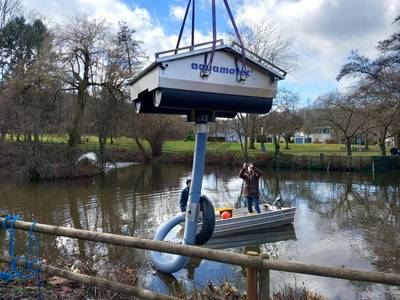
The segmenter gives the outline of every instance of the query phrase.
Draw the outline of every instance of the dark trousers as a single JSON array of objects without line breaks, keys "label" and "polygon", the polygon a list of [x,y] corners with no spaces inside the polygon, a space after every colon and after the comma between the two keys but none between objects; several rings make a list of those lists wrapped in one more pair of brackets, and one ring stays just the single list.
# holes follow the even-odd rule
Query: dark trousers
[{"label": "dark trousers", "polygon": [[254,206],[257,213],[261,213],[261,211],[259,205],[259,197],[257,196],[250,196],[248,197],[247,198],[247,202],[248,210],[251,214],[253,211],[252,206],[254,200]]}]

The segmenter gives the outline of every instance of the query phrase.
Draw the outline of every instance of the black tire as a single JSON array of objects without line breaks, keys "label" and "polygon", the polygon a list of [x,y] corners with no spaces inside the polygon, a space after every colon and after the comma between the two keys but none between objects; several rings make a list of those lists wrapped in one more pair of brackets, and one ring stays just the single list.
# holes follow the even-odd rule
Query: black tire
[{"label": "black tire", "polygon": [[214,207],[211,201],[205,196],[201,196],[200,201],[200,209],[203,213],[203,221],[201,230],[197,233],[195,241],[196,246],[197,245],[202,245],[206,243],[211,237],[213,233],[215,225],[215,214]]}]

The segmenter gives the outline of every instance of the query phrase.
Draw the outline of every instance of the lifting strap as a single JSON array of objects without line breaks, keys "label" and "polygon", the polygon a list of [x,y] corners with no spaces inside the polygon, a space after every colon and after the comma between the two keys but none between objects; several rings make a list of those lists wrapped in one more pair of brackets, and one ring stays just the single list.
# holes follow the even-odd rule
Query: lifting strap
[{"label": "lifting strap", "polygon": [[[210,75],[212,71],[212,66],[216,49],[217,37],[217,19],[216,4],[216,0],[212,0],[212,34],[213,38],[212,43],[212,49],[208,63],[207,60],[208,55],[205,56],[205,66],[201,69],[200,74],[202,77],[206,77]],[[228,1],[229,0],[223,0],[226,9],[235,32],[236,38],[238,39],[241,50],[241,54],[242,66],[237,78],[238,81],[245,81],[247,72],[245,56],[245,50],[243,42],[230,7]],[[189,0],[185,13],[183,21],[181,26],[175,51],[175,55],[178,51],[189,12],[191,6],[192,4],[192,15],[191,46],[193,51],[195,40],[195,0]]]}]

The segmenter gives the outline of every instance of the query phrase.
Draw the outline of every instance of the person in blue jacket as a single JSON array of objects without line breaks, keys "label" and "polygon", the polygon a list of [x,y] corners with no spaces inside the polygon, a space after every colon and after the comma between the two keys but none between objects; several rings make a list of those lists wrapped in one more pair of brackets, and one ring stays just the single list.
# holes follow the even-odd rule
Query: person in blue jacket
[{"label": "person in blue jacket", "polygon": [[186,186],[181,192],[180,202],[180,206],[181,212],[185,212],[187,207],[187,203],[189,198],[190,188],[191,183],[191,179],[187,179],[186,182]]}]

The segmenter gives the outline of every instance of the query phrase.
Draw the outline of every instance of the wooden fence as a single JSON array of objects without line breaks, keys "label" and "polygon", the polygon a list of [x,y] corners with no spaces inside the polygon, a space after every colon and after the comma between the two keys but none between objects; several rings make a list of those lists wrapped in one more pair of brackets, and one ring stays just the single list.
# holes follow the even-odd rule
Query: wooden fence
[{"label": "wooden fence", "polygon": [[[123,236],[114,234],[94,232],[83,230],[36,223],[33,231],[39,233],[66,237],[88,241],[105,243],[115,245],[128,247],[162,252],[204,259],[245,267],[249,269],[253,279],[256,272],[256,277],[258,289],[256,296],[248,294],[250,300],[257,299],[269,299],[269,272],[272,270],[342,279],[377,283],[400,286],[400,275],[396,274],[371,271],[366,271],[343,268],[330,267],[308,264],[290,262],[274,261],[267,258],[269,257],[234,253],[195,246],[184,245],[135,237]],[[130,295],[138,296],[145,299],[176,299],[176,298],[160,294],[135,287],[131,287],[102,279],[74,273],[68,271],[41,265],[41,270],[45,272],[69,279],[104,288],[112,289],[116,291]],[[27,231],[31,230],[32,222],[16,221],[14,227],[21,230]],[[8,262],[10,258],[0,256],[0,261]],[[1,223],[4,218],[0,218]]]}]

